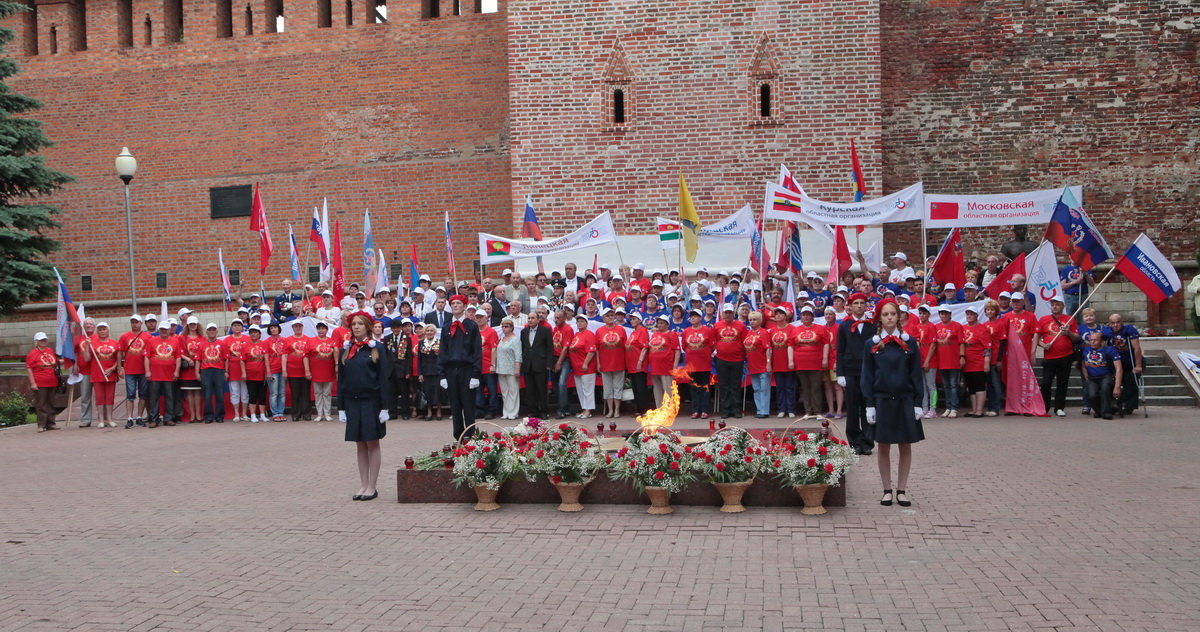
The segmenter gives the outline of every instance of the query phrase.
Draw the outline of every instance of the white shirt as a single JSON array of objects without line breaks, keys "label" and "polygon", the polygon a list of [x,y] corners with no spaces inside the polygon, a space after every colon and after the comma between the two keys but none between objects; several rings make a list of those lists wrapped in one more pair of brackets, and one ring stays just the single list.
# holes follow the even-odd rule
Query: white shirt
[{"label": "white shirt", "polygon": [[906,266],[903,270],[894,269],[889,272],[888,282],[901,286],[905,285],[904,277],[908,274],[912,272],[910,267]]},{"label": "white shirt", "polygon": [[327,308],[323,306],[317,309],[315,313],[316,318],[326,322],[335,326],[339,326],[341,322],[342,310],[336,306],[334,306]]}]

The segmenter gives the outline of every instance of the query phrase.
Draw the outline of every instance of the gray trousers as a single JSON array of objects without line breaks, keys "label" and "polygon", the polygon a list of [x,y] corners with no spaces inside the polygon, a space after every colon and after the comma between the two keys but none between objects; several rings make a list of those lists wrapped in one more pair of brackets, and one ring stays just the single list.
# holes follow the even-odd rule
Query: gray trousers
[{"label": "gray trousers", "polygon": [[93,419],[94,403],[94,398],[92,385],[90,375],[81,375],[82,379],[79,383],[79,399],[81,408],[80,417],[80,425],[90,425]]}]

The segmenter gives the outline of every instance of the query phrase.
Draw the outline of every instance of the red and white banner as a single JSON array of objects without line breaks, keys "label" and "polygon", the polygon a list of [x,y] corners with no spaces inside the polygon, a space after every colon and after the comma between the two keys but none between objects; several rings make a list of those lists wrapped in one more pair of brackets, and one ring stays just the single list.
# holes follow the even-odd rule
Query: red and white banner
[{"label": "red and white banner", "polygon": [[[1044,417],[1048,416],[1033,369],[1032,364],[1023,344],[1008,344],[1007,355],[1004,362],[1006,394],[1005,401],[1006,412]],[[1014,323],[1009,321],[1008,341],[1016,341],[1020,339]]]},{"label": "red and white banner", "polygon": [[919,182],[909,187],[884,197],[852,203],[836,203],[819,200],[772,183],[767,183],[763,207],[766,218],[790,221],[803,221],[811,225],[815,223],[846,226],[870,225],[906,221],[918,221],[922,219],[923,205],[923,185]]},{"label": "red and white banner", "polygon": [[[976,195],[945,195],[924,193],[925,229],[946,229],[960,227],[1004,226],[1022,224],[1044,224],[1049,222],[1057,202],[1062,193],[1062,188],[1006,194]],[[1082,199],[1082,186],[1069,187],[1077,199]]]}]

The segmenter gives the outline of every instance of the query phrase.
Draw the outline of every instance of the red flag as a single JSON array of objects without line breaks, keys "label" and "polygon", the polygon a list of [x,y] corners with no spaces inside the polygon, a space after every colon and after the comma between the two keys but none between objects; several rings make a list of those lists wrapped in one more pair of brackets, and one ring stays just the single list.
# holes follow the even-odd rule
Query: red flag
[{"label": "red flag", "polygon": [[961,289],[966,282],[965,264],[961,240],[960,230],[956,228],[951,231],[939,252],[932,267],[932,274],[935,281],[943,286],[947,283],[954,283],[957,290]]},{"label": "red flag", "polygon": [[594,258],[593,265],[591,270],[592,274],[598,278],[599,276],[598,257],[598,253],[594,254]]},{"label": "red flag", "polygon": [[848,244],[845,238],[842,226],[835,226],[835,244],[832,255],[828,277],[831,281],[835,281],[839,279],[843,273],[850,269],[853,261],[849,252]]},{"label": "red flag", "polygon": [[1041,417],[1048,417],[1030,359],[1023,344],[1020,344],[1020,338],[1014,321],[1009,322],[1007,353],[1005,360],[1006,411],[1021,414],[1030,414]]},{"label": "red flag", "polygon": [[776,265],[780,267],[783,272],[789,271],[789,254],[787,244],[793,229],[794,223],[790,222],[784,222],[783,228],[780,232],[780,237],[778,246],[778,250],[776,258]]},{"label": "red flag", "polygon": [[[850,153],[852,170],[851,175],[852,186],[854,198],[854,202],[861,202],[866,192],[865,181],[861,165],[858,156],[854,140],[851,138],[851,148]],[[856,225],[856,234],[860,234],[865,230],[865,226],[861,225]]]},{"label": "red flag", "polygon": [[268,225],[258,183],[256,182],[253,195],[250,224],[250,229],[258,233],[260,237],[260,274],[265,274],[273,248]]},{"label": "red flag", "polygon": [[335,304],[340,304],[345,295],[345,286],[340,229],[340,220],[335,220],[333,234],[333,242],[331,245],[331,261],[334,298]]},{"label": "red flag", "polygon": [[997,299],[1000,293],[1011,289],[1009,282],[1013,276],[1018,274],[1025,275],[1025,262],[1026,254],[1022,252],[1019,256],[1007,265],[984,290],[985,294],[992,299]]}]

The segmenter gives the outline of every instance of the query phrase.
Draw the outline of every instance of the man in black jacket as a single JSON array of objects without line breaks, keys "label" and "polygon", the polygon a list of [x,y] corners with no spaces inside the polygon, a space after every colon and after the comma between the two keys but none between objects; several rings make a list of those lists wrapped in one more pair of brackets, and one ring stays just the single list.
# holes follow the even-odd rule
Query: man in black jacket
[{"label": "man in black jacket", "polygon": [[850,314],[840,323],[837,333],[837,358],[836,362],[837,382],[844,388],[847,411],[846,422],[847,440],[859,455],[871,455],[874,444],[864,424],[866,403],[863,397],[860,383],[867,342],[876,334],[876,324],[865,317],[867,298],[862,292],[855,292],[849,298]]},{"label": "man in black jacket", "polygon": [[450,299],[451,314],[440,334],[440,352],[438,361],[444,375],[440,384],[447,392],[450,406],[455,441],[468,430],[473,433],[475,421],[475,397],[472,390],[479,387],[478,375],[482,374],[482,340],[478,325],[471,319],[465,318],[466,297],[456,293]]},{"label": "man in black jacket", "polygon": [[525,376],[527,412],[530,417],[548,418],[548,372],[554,360],[552,333],[549,327],[544,325],[548,314],[546,306],[539,306],[531,315],[525,328],[521,333],[522,359],[522,371]]},{"label": "man in black jacket", "polygon": [[[438,297],[434,302],[433,308],[424,315],[423,322],[426,324],[432,324],[438,328],[439,332],[444,332],[452,318],[452,314],[446,311],[446,299]],[[464,301],[465,306],[465,296]]]}]

